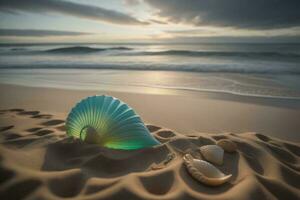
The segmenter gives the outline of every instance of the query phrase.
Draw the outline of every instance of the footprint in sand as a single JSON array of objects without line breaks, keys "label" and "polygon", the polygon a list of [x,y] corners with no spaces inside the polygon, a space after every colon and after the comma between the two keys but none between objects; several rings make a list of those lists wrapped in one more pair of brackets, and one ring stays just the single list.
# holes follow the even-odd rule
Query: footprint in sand
[{"label": "footprint in sand", "polygon": [[154,137],[159,141],[162,143],[164,143],[175,137],[176,135],[175,133],[169,130],[158,130],[158,131],[153,133]]},{"label": "footprint in sand", "polygon": [[214,139],[217,140],[225,139],[228,139],[228,137],[223,135],[216,135],[211,137]]},{"label": "footprint in sand", "polygon": [[12,125],[8,126],[0,127],[0,132],[3,132],[11,129],[14,128],[14,125]]},{"label": "footprint in sand", "polygon": [[162,128],[154,125],[147,124],[149,125],[146,125],[146,126],[150,132],[154,132],[159,130],[160,129]]},{"label": "footprint in sand", "polygon": [[70,197],[74,197],[79,194],[82,189],[85,185],[87,178],[78,170],[74,170],[63,176],[54,176],[48,181],[48,185],[51,192],[60,197],[66,197],[64,198]]},{"label": "footprint in sand", "polygon": [[175,179],[175,175],[173,171],[165,171],[165,172],[153,175],[154,176],[150,176],[140,177],[139,179],[142,184],[142,185],[150,194],[159,195],[164,195],[168,193],[172,188],[175,184],[174,181]]},{"label": "footprint in sand", "polygon": [[42,127],[36,127],[28,129],[26,131],[31,133],[34,132],[38,131],[42,129]]},{"label": "footprint in sand", "polygon": [[268,137],[264,135],[260,134],[255,134],[256,137],[261,140],[265,142],[269,142],[271,139]]},{"label": "footprint in sand", "polygon": [[284,145],[287,149],[296,155],[300,157],[300,147],[294,144],[285,142]]},{"label": "footprint in sand", "polygon": [[42,183],[40,180],[36,179],[29,179],[25,180],[21,180],[18,182],[14,182],[14,183],[10,185],[10,187],[3,191],[1,195],[1,199],[22,199],[31,193],[33,193]]},{"label": "footprint in sand", "polygon": [[7,132],[3,134],[5,138],[5,140],[12,140],[17,139],[21,137],[22,137],[22,136],[16,133],[11,132]]},{"label": "footprint in sand", "polygon": [[48,114],[38,114],[40,115],[36,115],[32,116],[32,118],[45,119],[51,119],[52,115]]},{"label": "footprint in sand", "polygon": [[47,135],[54,132],[55,131],[45,129],[43,130],[38,131],[35,133],[34,134],[38,136],[42,136]]},{"label": "footprint in sand", "polygon": [[107,183],[101,183],[94,181],[92,180],[94,179],[89,179],[87,182],[87,183],[84,190],[84,194],[87,195],[93,194],[95,193],[99,193],[97,192],[102,191],[106,189],[111,187],[117,183],[119,182],[117,181],[111,181]]},{"label": "footprint in sand", "polygon": [[[13,178],[15,176],[15,172],[9,169],[7,169],[7,168],[0,165],[1,178],[0,179],[0,184],[4,183],[9,180]],[[2,160],[2,156],[1,158],[0,160]]]},{"label": "footprint in sand", "polygon": [[7,111],[16,112],[21,112],[26,111],[24,109],[14,108],[16,109],[11,109]]},{"label": "footprint in sand", "polygon": [[48,126],[55,126],[66,122],[63,120],[55,119],[53,120],[52,120],[41,123],[41,125]]},{"label": "footprint in sand", "polygon": [[65,125],[61,125],[63,126],[59,126],[54,129],[57,129],[59,131],[66,131],[66,129]]},{"label": "footprint in sand", "polygon": [[17,113],[20,115],[30,115],[34,116],[39,114],[41,112],[37,111],[24,111]]}]

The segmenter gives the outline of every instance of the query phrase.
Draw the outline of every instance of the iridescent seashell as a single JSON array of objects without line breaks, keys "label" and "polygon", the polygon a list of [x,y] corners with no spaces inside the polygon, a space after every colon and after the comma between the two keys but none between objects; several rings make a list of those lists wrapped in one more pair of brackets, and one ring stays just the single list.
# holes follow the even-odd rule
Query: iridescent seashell
[{"label": "iridescent seashell", "polygon": [[233,174],[227,175],[226,175],[210,163],[203,160],[194,159],[190,154],[186,154],[183,158],[185,164],[188,171],[193,178],[203,183],[204,184],[211,186],[217,186],[229,181],[232,175]]},{"label": "iridescent seashell", "polygon": [[223,151],[229,152],[227,153],[232,153],[236,151],[237,149],[237,145],[235,143],[228,139],[222,139],[218,141],[217,144],[219,146],[225,150]]},{"label": "iridescent seashell", "polygon": [[116,98],[109,96],[104,95],[100,96],[93,96],[82,100],[72,109],[67,118],[66,123],[66,131],[68,135],[85,141],[91,143],[95,143],[101,146],[116,149],[137,149],[149,147],[160,144],[151,134],[146,127],[139,116],[135,113],[133,109],[123,102]]},{"label": "iridescent seashell", "polygon": [[200,151],[204,158],[206,160],[214,164],[222,165],[223,163],[224,150],[220,147],[216,145],[206,145],[201,147],[200,146]]}]

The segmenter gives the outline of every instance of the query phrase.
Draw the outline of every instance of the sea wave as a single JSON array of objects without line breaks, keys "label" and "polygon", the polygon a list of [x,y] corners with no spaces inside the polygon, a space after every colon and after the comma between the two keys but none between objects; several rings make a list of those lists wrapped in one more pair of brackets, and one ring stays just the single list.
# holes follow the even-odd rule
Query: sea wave
[{"label": "sea wave", "polygon": [[300,58],[300,54],[294,53],[273,52],[252,52],[232,51],[199,51],[179,50],[168,50],[164,51],[148,51],[138,52],[128,53],[125,55],[129,55],[136,56],[134,55],[149,56],[157,56],[161,55],[174,56],[183,56],[204,57],[246,57],[253,58],[257,57],[258,58],[265,57],[276,58],[280,57],[291,58]]},{"label": "sea wave", "polygon": [[145,51],[142,49],[136,49],[124,46],[100,48],[85,46],[69,46],[67,47],[60,47],[43,50],[37,50],[28,48],[11,48],[10,51],[4,51],[0,54],[18,55],[39,55],[44,53],[57,55],[60,54],[85,54],[101,52],[111,52],[115,56],[174,56],[197,57],[206,57],[229,58],[237,58],[260,59],[278,59],[276,60],[285,59],[300,60],[300,53],[290,52],[266,51],[203,51],[181,50],[172,49],[161,51]]},{"label": "sea wave", "polygon": [[252,74],[282,74],[280,75],[289,74],[300,75],[300,67],[294,65],[289,67],[285,66],[277,65],[279,66],[265,67],[260,65],[242,64],[205,64],[207,63],[199,64],[171,64],[157,63],[153,64],[140,63],[136,64],[132,63],[129,64],[125,63],[120,64],[104,63],[93,64],[83,63],[56,63],[39,64],[21,65],[4,65],[0,66],[0,69],[94,69],[125,70],[134,70],[157,71],[172,71],[187,72],[210,73],[229,73]]},{"label": "sea wave", "polygon": [[45,52],[52,53],[80,53],[88,53],[104,51],[113,50],[132,50],[132,48],[124,47],[119,47],[101,48],[96,48],[81,46],[75,46],[73,47],[66,47],[50,49],[45,51]]}]

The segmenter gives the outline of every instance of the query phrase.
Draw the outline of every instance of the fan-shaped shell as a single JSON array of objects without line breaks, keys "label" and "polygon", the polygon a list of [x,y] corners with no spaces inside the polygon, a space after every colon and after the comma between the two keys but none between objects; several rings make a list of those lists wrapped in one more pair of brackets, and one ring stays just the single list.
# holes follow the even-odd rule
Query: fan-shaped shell
[{"label": "fan-shaped shell", "polygon": [[137,149],[154,146],[155,145],[160,144],[151,134],[146,127],[139,116],[135,113],[133,109],[123,102],[116,98],[109,96],[103,95],[101,96],[93,96],[82,100],[72,109],[67,118],[66,125],[67,134],[72,137],[79,138],[90,143],[96,143],[105,147],[117,149]]},{"label": "fan-shaped shell", "polygon": [[185,164],[187,169],[191,176],[200,182],[210,186],[217,186],[229,181],[232,175],[233,174],[227,175],[226,175],[210,163],[203,160],[194,159],[190,154],[186,154],[183,158]]},{"label": "fan-shaped shell", "polygon": [[223,148],[224,150],[225,151],[229,153],[232,153],[236,151],[237,149],[237,145],[233,142],[230,140],[226,139],[222,139],[218,141],[217,144],[219,146]]},{"label": "fan-shaped shell", "polygon": [[205,159],[206,160],[214,164],[222,165],[223,163],[224,150],[220,147],[216,145],[207,145],[200,147],[200,151],[203,156]]}]

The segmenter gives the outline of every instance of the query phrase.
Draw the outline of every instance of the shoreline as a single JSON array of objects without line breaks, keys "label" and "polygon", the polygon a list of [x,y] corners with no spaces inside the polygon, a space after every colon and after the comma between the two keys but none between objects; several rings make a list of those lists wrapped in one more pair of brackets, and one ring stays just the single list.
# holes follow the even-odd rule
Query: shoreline
[{"label": "shoreline", "polygon": [[[230,73],[198,73],[190,72],[168,71],[153,70],[147,71],[124,69],[120,70],[114,69],[104,69],[100,70],[92,69],[35,69],[6,69],[0,68],[0,84],[9,84],[33,87],[40,87],[75,90],[101,90],[108,91],[156,94],[205,93],[218,94],[221,96],[226,95],[228,96],[233,95],[246,98],[267,98],[272,99],[300,101],[299,87],[297,87],[300,83],[297,75],[285,75],[279,76],[275,74],[269,75]],[[127,73],[125,77],[123,73]]]},{"label": "shoreline", "polygon": [[69,111],[79,100],[88,96],[105,94],[114,96],[119,98],[133,107],[146,123],[154,124],[187,134],[204,133],[222,133],[229,132],[233,133],[248,132],[256,132],[287,140],[300,141],[300,137],[296,134],[300,132],[300,125],[297,119],[300,119],[300,103],[296,100],[262,98],[258,97],[246,97],[234,95],[206,92],[194,92],[186,91],[182,93],[172,94],[144,94],[128,92],[105,91],[101,90],[78,90],[47,88],[0,84],[0,90],[2,94],[0,109],[22,108],[32,110],[38,110],[57,114],[65,118]]}]

